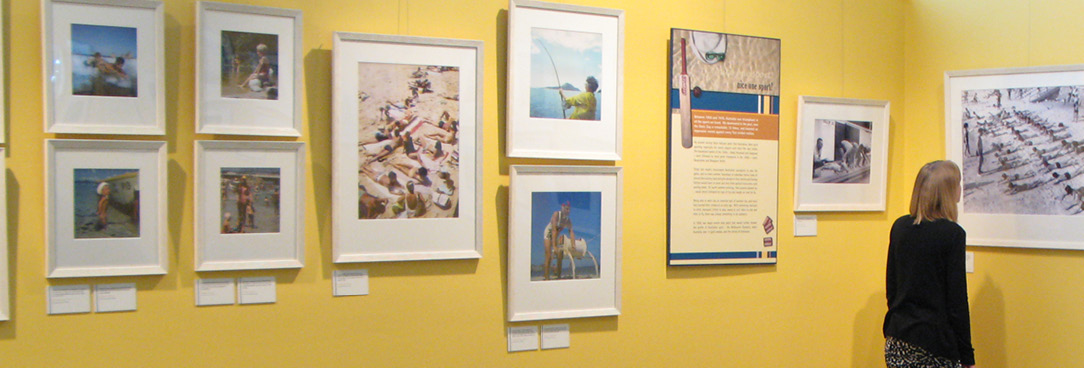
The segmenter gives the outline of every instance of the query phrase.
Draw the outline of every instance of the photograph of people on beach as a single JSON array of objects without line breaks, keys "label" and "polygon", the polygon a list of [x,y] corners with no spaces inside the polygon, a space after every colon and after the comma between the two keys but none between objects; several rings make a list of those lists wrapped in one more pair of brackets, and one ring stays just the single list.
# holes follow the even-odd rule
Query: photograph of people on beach
[{"label": "photograph of people on beach", "polygon": [[531,28],[530,87],[530,118],[541,118],[587,120],[601,120],[599,102],[601,98],[602,48],[603,35],[599,33],[582,32],[541,28]]},{"label": "photograph of people on beach", "polygon": [[600,277],[599,265],[600,261],[601,243],[600,235],[601,231],[602,192],[533,192],[531,200],[531,262],[530,277],[531,281],[544,281],[566,279],[596,279]]},{"label": "photograph of people on beach", "polygon": [[1084,168],[1084,121],[1080,113],[1080,97],[1084,87],[1079,85],[1050,86],[964,90],[960,97],[962,104],[962,170],[964,190],[962,212],[969,213],[1031,215],[1079,215],[1084,213]]},{"label": "photograph of people on beach", "polygon": [[223,30],[221,34],[221,96],[227,98],[236,98],[274,100],[278,100],[278,76],[280,72],[278,68],[278,35],[257,33],[229,31]]},{"label": "photograph of people on beach", "polygon": [[139,169],[74,169],[74,239],[93,238],[131,238],[140,236],[139,217]]},{"label": "photograph of people on beach", "polygon": [[358,219],[458,218],[459,183],[459,115],[460,73],[458,67],[360,62],[359,67],[358,110]]},{"label": "photograph of people on beach", "polygon": [[222,167],[220,175],[222,234],[249,233],[278,233],[280,228],[280,213],[281,173],[280,168]]},{"label": "photograph of people on beach", "polygon": [[872,142],[872,121],[863,121],[815,119],[815,140],[813,158],[813,168],[812,179],[813,183],[855,183],[866,184],[870,183],[871,148]]},{"label": "photograph of people on beach", "polygon": [[79,24],[72,23],[71,27],[72,93],[76,95],[138,97],[137,85],[137,28]]}]

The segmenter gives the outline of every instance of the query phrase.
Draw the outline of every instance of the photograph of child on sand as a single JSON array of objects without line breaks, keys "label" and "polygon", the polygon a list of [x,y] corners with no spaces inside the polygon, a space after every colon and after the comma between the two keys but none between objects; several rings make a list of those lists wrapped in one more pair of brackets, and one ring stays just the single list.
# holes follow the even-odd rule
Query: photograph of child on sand
[{"label": "photograph of child on sand", "polygon": [[458,67],[359,62],[358,110],[358,219],[458,218],[459,146],[459,115],[460,73]]},{"label": "photograph of child on sand", "polygon": [[76,95],[137,97],[137,28],[79,24],[71,23],[72,93]]},{"label": "photograph of child on sand", "polygon": [[139,169],[74,169],[74,238],[131,238],[140,236],[139,219]]},{"label": "photograph of child on sand", "polygon": [[962,179],[964,187],[962,213],[1033,215],[1084,215],[1084,154],[1084,119],[1080,110],[1080,97],[1084,87],[1079,85],[1050,86],[964,90],[960,96],[962,110]]},{"label": "photograph of child on sand", "polygon": [[220,175],[222,234],[247,233],[278,233],[280,228],[280,168],[222,167]]},{"label": "photograph of child on sand", "polygon": [[599,261],[601,243],[599,236],[601,232],[602,192],[533,192],[531,204],[531,258],[530,281],[544,281],[564,279],[596,279],[600,278]]},{"label": "photograph of child on sand", "polygon": [[866,121],[815,119],[815,141],[813,156],[813,166],[812,183],[833,183],[866,184],[870,183],[871,148],[872,142],[872,122]]},{"label": "photograph of child on sand", "polygon": [[234,98],[278,100],[278,34],[268,34],[228,31],[221,31],[221,96],[227,98]]},{"label": "photograph of child on sand", "polygon": [[530,117],[535,118],[569,119],[580,120],[600,120],[600,110],[598,106],[601,92],[600,76],[602,72],[602,34],[540,28],[531,28],[530,86]]}]

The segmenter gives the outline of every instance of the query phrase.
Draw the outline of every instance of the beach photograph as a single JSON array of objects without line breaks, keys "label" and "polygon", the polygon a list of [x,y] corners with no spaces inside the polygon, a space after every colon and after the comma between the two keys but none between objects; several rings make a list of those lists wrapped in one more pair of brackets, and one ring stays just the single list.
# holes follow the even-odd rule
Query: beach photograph
[{"label": "beach photograph", "polygon": [[449,66],[359,62],[358,86],[358,219],[457,218],[459,201],[459,156],[460,72],[458,68]]},{"label": "beach photograph", "polygon": [[602,71],[602,34],[541,28],[531,28],[530,84],[530,117],[537,118],[586,120],[601,120],[601,114],[598,102],[601,98],[603,83],[600,78]]},{"label": "beach photograph", "polygon": [[814,131],[815,137],[814,147],[812,181],[818,183],[869,184],[870,180],[870,171],[872,148],[872,121],[863,121],[816,119]]},{"label": "beach photograph", "polygon": [[1084,212],[1084,181],[1081,163],[1084,158],[1084,124],[1080,112],[1080,96],[1084,86],[1076,85],[1048,86],[965,90],[959,97],[963,112],[961,128],[963,132],[961,169],[963,185],[962,213],[1032,215],[1078,215]]},{"label": "beach photograph", "polygon": [[139,219],[139,169],[74,169],[74,239],[97,238],[132,238],[140,236]]},{"label": "beach photograph", "polygon": [[278,100],[278,76],[280,72],[278,68],[278,35],[246,32],[228,31],[221,31],[221,96],[225,98],[259,99],[266,100]]},{"label": "beach photograph", "polygon": [[72,93],[76,95],[130,97],[138,97],[137,82],[137,28],[79,24],[72,23],[71,27]]},{"label": "beach photograph", "polygon": [[531,281],[543,281],[581,279],[596,279],[600,277],[599,267],[601,250],[601,235],[602,192],[533,192],[531,196],[531,260],[530,277]]},{"label": "beach photograph", "polygon": [[280,213],[281,173],[280,168],[236,167],[223,167],[220,171],[221,211],[222,224],[220,233],[225,234],[256,233],[278,233],[280,228]]}]

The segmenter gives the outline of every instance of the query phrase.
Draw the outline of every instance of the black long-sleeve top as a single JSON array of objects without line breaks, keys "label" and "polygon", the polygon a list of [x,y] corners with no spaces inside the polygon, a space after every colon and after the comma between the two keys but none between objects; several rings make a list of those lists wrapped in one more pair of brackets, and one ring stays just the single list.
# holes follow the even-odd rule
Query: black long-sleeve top
[{"label": "black long-sleeve top", "polygon": [[886,290],[888,306],[883,328],[884,335],[893,337],[922,348],[931,354],[959,361],[965,365],[975,365],[974,352],[971,342],[965,264],[966,233],[957,223],[948,220],[926,221],[914,226],[914,217],[906,215],[895,221],[891,230],[887,264]]}]

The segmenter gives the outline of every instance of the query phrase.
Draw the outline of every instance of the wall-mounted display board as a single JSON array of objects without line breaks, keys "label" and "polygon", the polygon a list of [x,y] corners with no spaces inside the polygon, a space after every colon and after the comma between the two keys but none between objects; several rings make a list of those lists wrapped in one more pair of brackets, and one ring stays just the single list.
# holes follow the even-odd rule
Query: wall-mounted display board
[{"label": "wall-mounted display board", "polygon": [[333,54],[332,201],[334,262],[359,262],[480,258],[482,250],[482,109],[483,43],[478,41],[347,33],[334,34]]},{"label": "wall-mounted display board", "polygon": [[290,268],[301,268],[304,262],[304,142],[197,141],[195,170],[196,186],[195,225],[196,237],[195,270],[202,271]]},{"label": "wall-mounted display board", "polygon": [[8,278],[8,251],[9,253],[7,230],[7,208],[6,163],[5,158],[6,150],[0,147],[0,321],[6,321],[11,319],[9,294],[10,282]]},{"label": "wall-mounted display board", "polygon": [[798,129],[795,172],[795,211],[884,211],[886,202],[887,152],[889,129],[889,101],[803,96],[799,96]]},{"label": "wall-mounted display board", "polygon": [[670,116],[668,190],[668,265],[747,264],[775,263],[778,245],[777,231],[780,41],[775,39],[679,29],[672,29],[670,55]]},{"label": "wall-mounted display board", "polygon": [[43,36],[43,65],[45,100],[45,132],[53,133],[119,134],[124,135],[165,135],[165,101],[163,4],[159,1],[137,0],[44,0],[42,12]]},{"label": "wall-mounted display board", "polygon": [[1084,249],[1084,152],[1084,129],[1080,107],[1080,97],[1084,89],[1084,65],[1074,65],[945,72],[946,158],[959,163],[962,171],[963,192],[958,222],[968,231],[968,245],[1069,249]]},{"label": "wall-mounted display board", "polygon": [[624,11],[535,1],[511,0],[509,6],[507,108],[507,156],[512,157],[525,157],[594,160],[620,160],[622,148],[622,115],[624,27]]},{"label": "wall-mounted display board", "polygon": [[51,278],[165,274],[167,270],[167,249],[168,227],[166,223],[166,142],[158,141],[46,140],[46,212],[47,276]]},{"label": "wall-mounted display board", "polygon": [[302,12],[297,10],[201,1],[197,5],[197,85],[197,133],[300,137],[301,125],[302,46]]},{"label": "wall-mounted display board", "polygon": [[584,317],[613,316],[620,314],[621,287],[622,171],[621,167],[579,166],[525,166],[513,165],[511,169],[508,234],[508,321],[521,321]]}]

